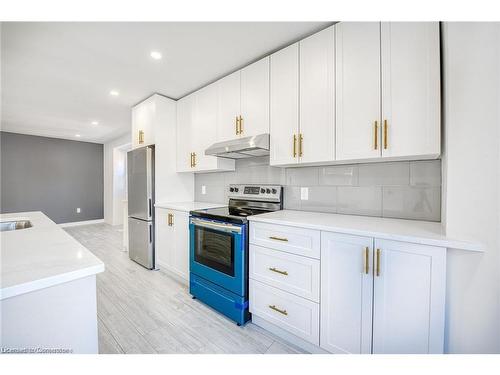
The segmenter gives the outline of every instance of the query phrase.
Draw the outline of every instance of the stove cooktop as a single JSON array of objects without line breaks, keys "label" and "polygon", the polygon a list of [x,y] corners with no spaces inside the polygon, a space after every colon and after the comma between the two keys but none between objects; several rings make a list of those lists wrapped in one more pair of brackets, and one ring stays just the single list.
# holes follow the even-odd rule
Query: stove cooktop
[{"label": "stove cooktop", "polygon": [[247,216],[256,215],[282,209],[282,203],[283,187],[274,185],[230,185],[228,188],[229,206],[225,207],[192,211],[189,213],[193,216],[223,221],[227,222],[243,224],[247,222]]}]

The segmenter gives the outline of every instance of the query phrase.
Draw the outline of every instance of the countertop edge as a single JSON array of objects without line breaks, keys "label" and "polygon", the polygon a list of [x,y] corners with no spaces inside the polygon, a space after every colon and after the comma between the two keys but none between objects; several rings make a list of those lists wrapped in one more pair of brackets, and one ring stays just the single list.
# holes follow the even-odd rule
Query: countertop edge
[{"label": "countertop edge", "polygon": [[[187,212],[191,211],[191,209],[182,205],[187,205],[189,204],[202,206],[198,208],[197,209],[213,208],[224,207],[228,204],[220,203],[202,202],[194,201],[190,202],[184,201],[186,202],[158,202],[154,204],[154,207],[157,208],[169,209],[174,210]],[[203,206],[207,206],[205,208]]]},{"label": "countertop edge", "polygon": [[100,263],[80,269],[32,281],[7,287],[0,287],[0,300],[6,299],[32,292],[51,287],[79,279],[98,274],[104,271],[106,266],[101,261]]},{"label": "countertop edge", "polygon": [[386,232],[379,232],[375,230],[368,230],[354,229],[343,227],[339,227],[327,225],[309,224],[305,222],[288,221],[285,219],[278,219],[255,216],[251,216],[247,218],[249,221],[297,227],[315,230],[355,235],[374,237],[382,239],[392,240],[446,248],[476,252],[484,252],[484,246],[478,242],[467,241],[452,239],[441,239],[424,237],[419,235],[412,236]]}]

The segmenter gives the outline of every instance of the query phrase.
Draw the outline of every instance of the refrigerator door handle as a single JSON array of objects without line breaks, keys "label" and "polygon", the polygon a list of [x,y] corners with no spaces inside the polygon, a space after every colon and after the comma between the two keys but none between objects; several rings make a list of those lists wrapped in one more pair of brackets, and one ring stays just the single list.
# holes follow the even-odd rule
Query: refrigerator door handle
[{"label": "refrigerator door handle", "polygon": [[148,200],[148,212],[150,219],[152,216],[152,200],[150,197]]},{"label": "refrigerator door handle", "polygon": [[150,223],[149,228],[149,242],[152,243],[152,226]]}]

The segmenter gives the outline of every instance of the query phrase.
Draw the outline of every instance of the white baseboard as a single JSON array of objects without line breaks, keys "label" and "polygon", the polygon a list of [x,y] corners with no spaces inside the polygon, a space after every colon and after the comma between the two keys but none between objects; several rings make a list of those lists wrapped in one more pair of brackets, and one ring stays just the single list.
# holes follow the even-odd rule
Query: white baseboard
[{"label": "white baseboard", "polygon": [[61,227],[70,227],[84,225],[88,225],[95,224],[104,223],[104,219],[98,219],[94,220],[90,220],[84,221],[72,222],[57,224]]}]

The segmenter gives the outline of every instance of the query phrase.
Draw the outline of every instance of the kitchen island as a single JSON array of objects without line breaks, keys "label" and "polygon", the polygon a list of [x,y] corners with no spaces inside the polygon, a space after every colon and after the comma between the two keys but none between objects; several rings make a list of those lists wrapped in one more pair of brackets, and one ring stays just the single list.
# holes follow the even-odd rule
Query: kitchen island
[{"label": "kitchen island", "polygon": [[104,270],[104,263],[41,212],[25,212],[0,215],[0,222],[28,220],[32,226],[27,228],[1,232],[0,269],[1,347],[3,352],[98,353],[96,293],[96,275]]}]

